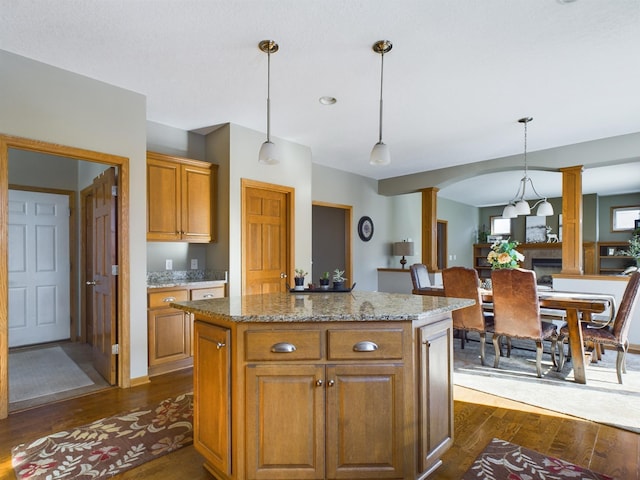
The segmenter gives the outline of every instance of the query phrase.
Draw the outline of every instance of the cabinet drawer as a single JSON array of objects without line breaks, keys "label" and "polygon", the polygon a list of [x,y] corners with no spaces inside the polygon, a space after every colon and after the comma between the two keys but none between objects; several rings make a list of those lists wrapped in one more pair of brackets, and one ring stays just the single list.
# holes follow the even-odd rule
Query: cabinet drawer
[{"label": "cabinet drawer", "polygon": [[169,307],[169,303],[179,301],[184,301],[188,300],[188,289],[180,289],[178,290],[174,290],[159,292],[153,292],[148,294],[148,300],[149,308]]},{"label": "cabinet drawer", "polygon": [[212,298],[224,298],[224,286],[220,286],[218,287],[213,287],[193,289],[191,291],[191,300],[198,300]]},{"label": "cabinet drawer", "polygon": [[278,361],[301,360],[317,360],[321,358],[321,335],[320,331],[280,330],[275,332],[267,331],[247,331],[245,336],[246,344],[246,357],[248,361],[262,361],[267,360]]},{"label": "cabinet drawer", "polygon": [[402,359],[403,355],[403,331],[400,329],[386,329],[382,330],[328,330],[328,360],[355,360]]}]

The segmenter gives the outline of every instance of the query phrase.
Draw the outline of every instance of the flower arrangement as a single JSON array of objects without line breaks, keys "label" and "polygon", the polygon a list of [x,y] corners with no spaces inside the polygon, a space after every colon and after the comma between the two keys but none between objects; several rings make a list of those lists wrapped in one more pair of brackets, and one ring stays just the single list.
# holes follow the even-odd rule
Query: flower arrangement
[{"label": "flower arrangement", "polygon": [[520,244],[516,241],[502,240],[492,244],[491,249],[487,257],[487,260],[491,266],[492,270],[517,268],[524,259],[524,255],[523,255],[515,249]]}]

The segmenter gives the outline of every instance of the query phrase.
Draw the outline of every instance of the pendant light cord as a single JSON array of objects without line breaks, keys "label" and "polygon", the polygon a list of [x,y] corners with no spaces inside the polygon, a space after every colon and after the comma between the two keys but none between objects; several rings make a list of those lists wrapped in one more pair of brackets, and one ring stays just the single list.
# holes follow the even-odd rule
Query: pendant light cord
[{"label": "pendant light cord", "polygon": [[270,63],[271,47],[269,47],[267,51],[268,59],[268,78],[267,87],[268,85],[267,92],[267,142],[270,142]]},{"label": "pendant light cord", "polygon": [[383,111],[383,82],[384,60],[384,52],[381,52],[381,68],[380,91],[380,97],[379,120],[379,143],[382,143],[382,133]]}]

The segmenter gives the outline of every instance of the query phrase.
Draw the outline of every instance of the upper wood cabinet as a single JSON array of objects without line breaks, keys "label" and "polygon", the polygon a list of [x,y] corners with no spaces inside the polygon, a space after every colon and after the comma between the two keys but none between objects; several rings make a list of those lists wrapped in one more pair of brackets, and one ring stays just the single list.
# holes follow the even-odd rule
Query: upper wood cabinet
[{"label": "upper wood cabinet", "polygon": [[198,243],[206,243],[215,241],[215,205],[217,178],[217,165],[206,162],[148,152],[147,157],[147,241],[182,241]]}]

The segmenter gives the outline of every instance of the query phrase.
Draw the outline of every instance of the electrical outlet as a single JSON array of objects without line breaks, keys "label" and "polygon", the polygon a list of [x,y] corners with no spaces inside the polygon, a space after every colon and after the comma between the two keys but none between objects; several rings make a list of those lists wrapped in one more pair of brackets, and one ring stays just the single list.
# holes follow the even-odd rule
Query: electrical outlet
[{"label": "electrical outlet", "polygon": [[191,259],[191,269],[198,269],[198,260],[196,259]]},{"label": "electrical outlet", "polygon": [[165,262],[165,269],[168,270],[172,270],[173,268],[172,260],[170,259],[166,259]]}]

